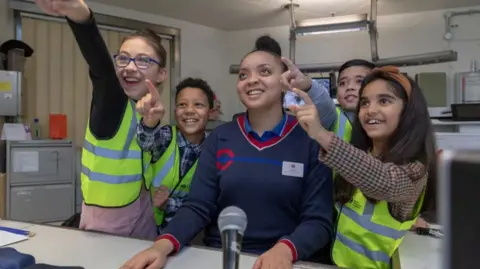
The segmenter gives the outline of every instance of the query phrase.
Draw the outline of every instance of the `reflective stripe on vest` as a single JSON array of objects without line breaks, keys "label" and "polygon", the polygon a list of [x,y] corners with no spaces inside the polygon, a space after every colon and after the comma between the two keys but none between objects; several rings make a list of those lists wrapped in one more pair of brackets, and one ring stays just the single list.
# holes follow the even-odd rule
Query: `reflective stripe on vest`
[{"label": "reflective stripe on vest", "polygon": [[403,240],[405,235],[415,222],[422,204],[424,195],[424,190],[415,206],[413,214],[416,217],[412,220],[401,222],[397,221],[390,215],[387,202],[381,201],[375,204],[371,203],[358,189],[351,202],[343,205],[336,203],[336,208],[339,215],[337,223],[336,239],[333,245],[332,252],[332,258],[335,264],[340,267],[350,268],[373,269],[389,269],[391,265],[391,258]]},{"label": "reflective stripe on vest", "polygon": [[[352,133],[352,128],[351,124],[349,120],[341,108],[337,106],[338,107],[336,107],[337,119],[334,126],[334,133],[344,141],[348,143],[350,142]],[[332,178],[335,179],[336,175],[337,175],[335,171],[332,171],[333,175]]]},{"label": "reflective stripe on vest", "polygon": [[[191,181],[193,177],[198,161],[198,159],[183,178],[179,186],[178,185],[180,178],[180,154],[177,142],[177,130],[175,126],[172,126],[172,140],[164,153],[156,163],[150,166],[152,171],[153,176],[151,192],[153,198],[156,188],[162,186],[166,186],[170,192],[176,187],[177,187],[172,195],[176,197],[184,197],[189,193]],[[154,208],[156,222],[159,227],[164,219],[164,211],[158,208]]]},{"label": "reflective stripe on vest", "polygon": [[347,142],[350,142],[352,132],[352,128],[351,124],[349,120],[343,111],[340,107],[336,107],[337,119],[335,123],[334,133],[343,140]]},{"label": "reflective stripe on vest", "polygon": [[[82,152],[82,171],[81,175],[83,196],[86,204],[107,207],[120,207],[128,205],[137,199],[140,193],[143,182],[143,178],[142,171],[145,171],[149,164],[149,158],[148,154],[143,154],[136,140],[136,127],[139,116],[135,112],[135,103],[130,100],[127,105],[119,129],[113,138],[108,140],[97,140],[90,131],[88,122],[84,146]],[[142,161],[144,165],[142,170]]]}]

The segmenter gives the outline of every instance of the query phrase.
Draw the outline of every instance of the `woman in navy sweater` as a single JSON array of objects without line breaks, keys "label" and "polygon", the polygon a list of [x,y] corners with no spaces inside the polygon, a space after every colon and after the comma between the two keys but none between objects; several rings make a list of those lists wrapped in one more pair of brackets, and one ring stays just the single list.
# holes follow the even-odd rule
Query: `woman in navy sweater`
[{"label": "woman in navy sweater", "polygon": [[208,137],[204,143],[188,199],[153,246],[137,255],[125,264],[123,268],[163,268],[168,255],[175,252],[188,243],[202,230],[206,228],[204,242],[209,247],[221,247],[221,239],[217,225],[217,218],[220,211],[229,206],[238,206],[246,212],[248,219],[248,225],[243,238],[242,251],[261,255],[253,268],[258,269],[270,268],[279,269],[291,269],[294,261],[307,259],[314,253],[327,245],[332,237],[332,215],[333,203],[331,170],[318,161],[319,148],[318,143],[310,139],[298,124],[295,118],[284,113],[282,106],[282,88],[293,87],[308,90],[312,85],[311,79],[298,72],[288,72],[296,69],[289,60],[281,58],[280,47],[276,41],[265,35],[257,40],[255,50],[245,56],[242,61],[238,78],[237,90],[241,101],[247,108],[247,113],[239,116],[236,120],[218,127]]}]

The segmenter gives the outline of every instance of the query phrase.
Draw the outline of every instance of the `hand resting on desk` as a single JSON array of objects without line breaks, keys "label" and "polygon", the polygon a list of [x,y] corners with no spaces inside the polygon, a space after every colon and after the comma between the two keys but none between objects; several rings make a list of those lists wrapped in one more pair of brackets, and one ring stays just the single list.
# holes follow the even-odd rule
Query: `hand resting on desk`
[{"label": "hand resting on desk", "polygon": [[285,244],[281,243],[277,243],[276,245],[266,252],[259,257],[253,267],[253,269],[263,269],[267,268],[278,269],[292,269],[293,264],[292,263],[293,258],[290,250]]},{"label": "hand resting on desk", "polygon": [[416,231],[417,228],[429,228],[429,226],[430,226],[428,222],[423,219],[424,218],[419,217],[416,222],[412,227],[410,230],[412,231]]},{"label": "hand resting on desk", "polygon": [[[158,241],[151,247],[139,253],[125,263],[120,269],[159,269],[164,268],[167,260],[167,256],[175,249],[170,240],[162,239]],[[273,247],[259,257],[253,267],[253,269],[262,269],[266,268],[281,269],[292,269],[292,256],[289,248],[282,243],[278,243]]]},{"label": "hand resting on desk", "polygon": [[174,247],[169,241],[165,239],[161,239],[149,248],[139,253],[125,263],[120,269],[159,269],[164,268],[167,260],[167,256],[173,251]]}]

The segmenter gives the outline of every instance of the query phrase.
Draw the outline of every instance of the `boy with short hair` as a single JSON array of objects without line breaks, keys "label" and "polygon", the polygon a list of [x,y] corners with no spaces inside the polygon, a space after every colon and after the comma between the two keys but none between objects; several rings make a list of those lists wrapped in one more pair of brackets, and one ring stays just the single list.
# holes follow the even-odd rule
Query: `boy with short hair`
[{"label": "boy with short hair", "polygon": [[350,142],[352,127],[351,123],[355,117],[356,110],[359,99],[359,90],[364,79],[375,67],[374,63],[361,59],[354,59],[344,63],[340,68],[337,83],[337,97],[338,105],[336,109],[336,120],[331,128],[332,131],[345,141]]},{"label": "boy with short hair", "polygon": [[176,126],[167,125],[161,126],[160,123],[164,115],[164,109],[160,99],[160,95],[154,87],[150,87],[150,93],[136,103],[136,108],[142,117],[141,121],[137,128],[137,141],[142,150],[151,152],[152,156],[151,164],[146,173],[153,173],[152,187],[152,194],[156,221],[159,231],[165,227],[181,205],[188,194],[191,182],[201,150],[201,145],[206,136],[205,131],[208,120],[214,108],[214,93],[206,81],[196,78],[186,78],[176,86],[175,101],[175,116]]}]

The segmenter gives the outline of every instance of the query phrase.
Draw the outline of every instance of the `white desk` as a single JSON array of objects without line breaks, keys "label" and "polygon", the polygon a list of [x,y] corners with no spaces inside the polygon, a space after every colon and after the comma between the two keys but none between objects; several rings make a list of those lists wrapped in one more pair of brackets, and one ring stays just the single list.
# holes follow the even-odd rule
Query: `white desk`
[{"label": "white desk", "polygon": [[34,226],[35,224],[20,222],[4,220],[0,219],[0,226],[8,227],[12,228],[21,229],[27,229],[30,227]]},{"label": "white desk", "polygon": [[[408,233],[399,249],[400,258],[401,264],[401,269],[438,269],[442,268],[441,266],[442,248],[442,241],[441,239],[424,236],[417,235],[413,233]],[[436,227],[432,225],[432,229]]]},{"label": "white desk", "polygon": [[467,133],[476,134],[480,132],[480,121],[458,121],[440,120],[434,119],[433,118],[432,123],[434,130],[443,130],[449,132]]},{"label": "white desk", "polygon": [[[37,234],[29,240],[10,245],[20,252],[31,254],[36,258],[37,262],[63,266],[82,266],[86,269],[113,269],[118,268],[128,259],[140,251],[150,246],[153,242],[107,235],[57,227],[0,220],[0,226],[25,229]],[[402,269],[438,269],[440,255],[439,250],[440,240],[417,235],[409,234],[400,250]],[[192,247],[187,248],[178,255],[168,260],[167,269],[183,269],[196,268],[201,269],[205,268],[212,269],[221,268],[222,256],[220,251]],[[254,256],[242,255],[240,262],[240,269],[251,269],[256,259]],[[299,265],[298,268],[310,268],[308,265]],[[311,268],[332,268],[319,266]]]}]

